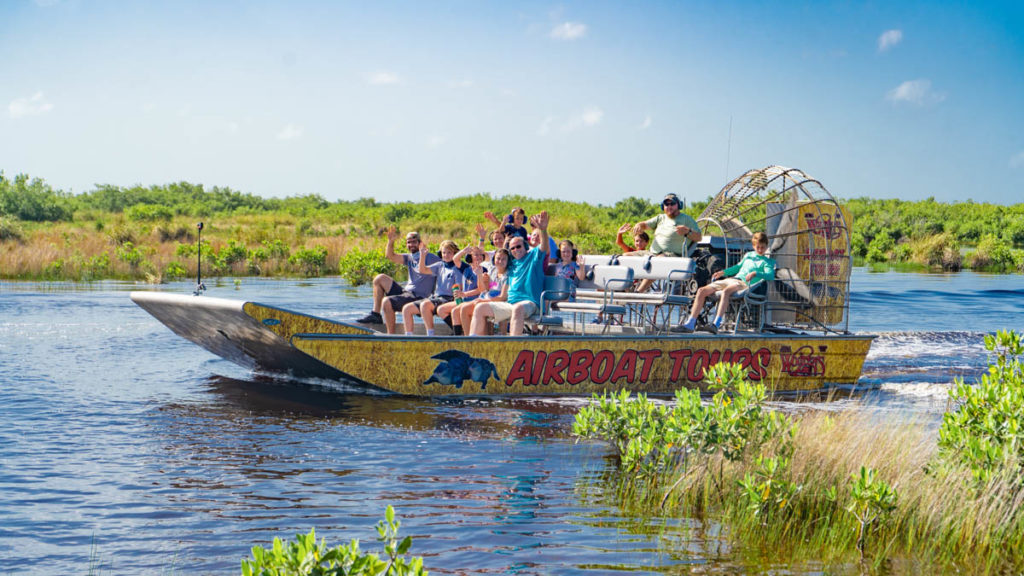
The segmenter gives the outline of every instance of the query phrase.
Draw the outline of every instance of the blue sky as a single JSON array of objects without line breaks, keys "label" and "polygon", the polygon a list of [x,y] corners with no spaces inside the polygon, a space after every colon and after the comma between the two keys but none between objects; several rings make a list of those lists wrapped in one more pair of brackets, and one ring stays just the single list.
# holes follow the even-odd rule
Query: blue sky
[{"label": "blue sky", "polygon": [[83,193],[102,183],[124,186],[189,181],[272,197],[317,193],[328,199],[431,200],[482,192],[580,200],[608,205],[628,195],[658,199],[669,190],[691,200],[705,199],[747,169],[778,164],[804,169],[837,196],[1024,202],[1024,2],[421,2],[4,0],[0,5],[0,170],[38,176],[60,189]]}]

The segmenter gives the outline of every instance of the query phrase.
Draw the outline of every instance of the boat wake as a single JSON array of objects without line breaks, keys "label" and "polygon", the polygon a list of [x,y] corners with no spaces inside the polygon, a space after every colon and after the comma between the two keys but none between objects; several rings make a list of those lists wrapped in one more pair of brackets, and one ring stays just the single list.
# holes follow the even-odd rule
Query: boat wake
[{"label": "boat wake", "polygon": [[868,401],[889,403],[894,407],[903,406],[932,412],[946,410],[949,392],[957,379],[973,382],[987,370],[990,357],[984,346],[984,332],[954,331],[924,331],[920,332],[889,332],[880,334],[873,344],[864,365],[859,385],[872,387],[874,391],[866,396]]}]

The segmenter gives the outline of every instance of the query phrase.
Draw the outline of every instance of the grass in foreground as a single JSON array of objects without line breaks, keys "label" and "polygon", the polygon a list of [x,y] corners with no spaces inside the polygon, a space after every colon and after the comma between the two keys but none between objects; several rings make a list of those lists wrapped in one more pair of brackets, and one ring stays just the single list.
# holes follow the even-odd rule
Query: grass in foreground
[{"label": "grass in foreground", "polygon": [[957,410],[946,414],[938,431],[916,422],[900,422],[866,413],[783,415],[766,409],[764,386],[744,381],[741,369],[721,364],[707,373],[710,380],[723,388],[705,405],[695,391],[679,391],[674,407],[654,404],[642,396],[631,400],[625,395],[601,399],[579,413],[573,429],[579,436],[605,439],[615,447],[620,467],[609,479],[608,494],[631,513],[650,516],[677,515],[722,523],[729,538],[778,565],[820,561],[830,567],[862,562],[866,568],[891,569],[893,561],[913,572],[965,571],[978,574],[1019,573],[1024,567],[1024,372],[1020,361],[1024,348],[1021,337],[1013,332],[986,337],[986,346],[997,355],[989,373],[976,386],[959,382],[950,395]]}]

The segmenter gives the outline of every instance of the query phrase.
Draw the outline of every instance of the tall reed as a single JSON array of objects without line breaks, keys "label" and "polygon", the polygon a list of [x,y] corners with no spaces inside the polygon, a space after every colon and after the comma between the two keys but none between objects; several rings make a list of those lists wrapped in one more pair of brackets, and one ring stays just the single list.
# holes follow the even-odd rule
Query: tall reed
[{"label": "tall reed", "polygon": [[[614,432],[657,429],[660,437],[673,438],[693,424],[678,421],[684,412],[691,418],[713,418],[707,429],[723,429],[731,420],[727,408],[741,393],[715,395],[701,412],[677,408],[644,408],[649,399],[606,398],[580,412],[574,430],[580,435],[606,438],[615,446],[620,467],[604,479],[604,493],[628,513],[643,516],[687,517],[722,526],[725,536],[745,550],[759,550],[762,558],[792,565],[823,562],[826,566],[861,565],[877,570],[894,562],[914,572],[1020,573],[1024,568],[1024,463],[1014,451],[991,465],[988,475],[979,475],[976,466],[953,451],[940,450],[939,429],[932,423],[883,415],[866,407],[835,413],[813,409],[786,417],[764,441],[739,444],[723,436],[714,444],[671,446],[663,442],[640,448],[639,439]],[[635,463],[665,462],[654,474]],[[1005,422],[1014,418],[992,413],[994,421]],[[730,456],[727,441],[741,452]],[[1010,447],[1019,442],[1020,434],[1015,432]],[[1021,412],[1019,406],[1008,406],[1006,411]],[[751,421],[762,424],[769,420],[759,417]],[[639,406],[622,408],[625,401]]]}]

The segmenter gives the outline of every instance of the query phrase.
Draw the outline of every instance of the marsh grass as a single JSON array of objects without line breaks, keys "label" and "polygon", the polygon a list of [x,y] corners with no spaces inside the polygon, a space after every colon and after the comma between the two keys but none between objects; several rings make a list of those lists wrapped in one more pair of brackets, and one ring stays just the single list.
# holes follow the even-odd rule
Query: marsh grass
[{"label": "marsh grass", "polygon": [[[386,227],[393,225],[405,232],[417,229],[430,245],[451,238],[461,245],[475,243],[477,223],[491,228],[482,215],[491,210],[501,219],[513,206],[522,206],[530,215],[546,208],[552,215],[550,231],[555,238],[573,238],[583,252],[614,252],[614,231],[619,225],[658,213],[657,204],[631,197],[609,208],[577,202],[512,196],[497,198],[481,194],[431,202],[382,204],[370,199],[330,203],[315,197],[268,200],[224,190],[204,191],[201,186],[183,184],[125,190],[108,187],[77,198],[50,192],[64,208],[58,221],[24,220],[0,213],[0,278],[36,280],[84,280],[111,278],[157,281],[196,273],[195,258],[182,257],[177,246],[196,242],[196,222],[204,221],[203,239],[210,247],[203,259],[204,276],[260,275],[277,276],[329,275],[339,273],[339,261],[353,249],[365,254],[384,250]],[[220,252],[235,242],[247,251],[244,258],[217,259]],[[352,272],[353,279],[372,275],[379,263],[368,260],[370,268]],[[322,249],[327,250],[322,264],[307,257]],[[0,182],[7,186],[30,184],[20,180]],[[267,247],[284,245],[286,252],[271,250]],[[290,259],[302,250],[307,258]]]},{"label": "marsh grass", "polygon": [[[661,460],[668,463],[655,474],[641,474],[635,448],[624,449],[614,458],[621,464],[601,481],[608,499],[630,516],[688,518],[722,527],[723,537],[747,553],[762,556],[743,560],[757,565],[769,561],[793,566],[821,563],[827,567],[857,566],[871,572],[890,572],[895,568],[914,573],[956,573],[987,574],[1020,573],[1024,568],[1024,479],[1015,446],[1020,433],[1006,434],[996,427],[1009,448],[1001,461],[985,460],[987,474],[979,475],[976,463],[965,460],[959,450],[942,450],[937,425],[862,408],[837,413],[811,409],[787,418],[766,441],[746,443],[738,457],[722,449],[656,445],[640,461]],[[597,409],[582,409],[573,430],[592,436],[580,420],[598,421],[603,417],[595,412],[627,414],[618,430],[643,429],[661,426],[653,421],[639,421],[634,415],[675,418],[681,414],[634,407],[623,410],[605,403]],[[1016,431],[1012,415],[1021,411],[1015,404],[990,417]],[[710,430],[728,426],[728,417],[712,423]],[[707,404],[723,403],[729,403],[717,395]],[[674,432],[659,431],[658,435],[673,439]],[[674,451],[675,458],[662,458],[666,450]],[[649,401],[642,397],[627,402],[642,404]],[[986,442],[980,432],[969,438]],[[616,439],[612,446],[626,446]]]}]

